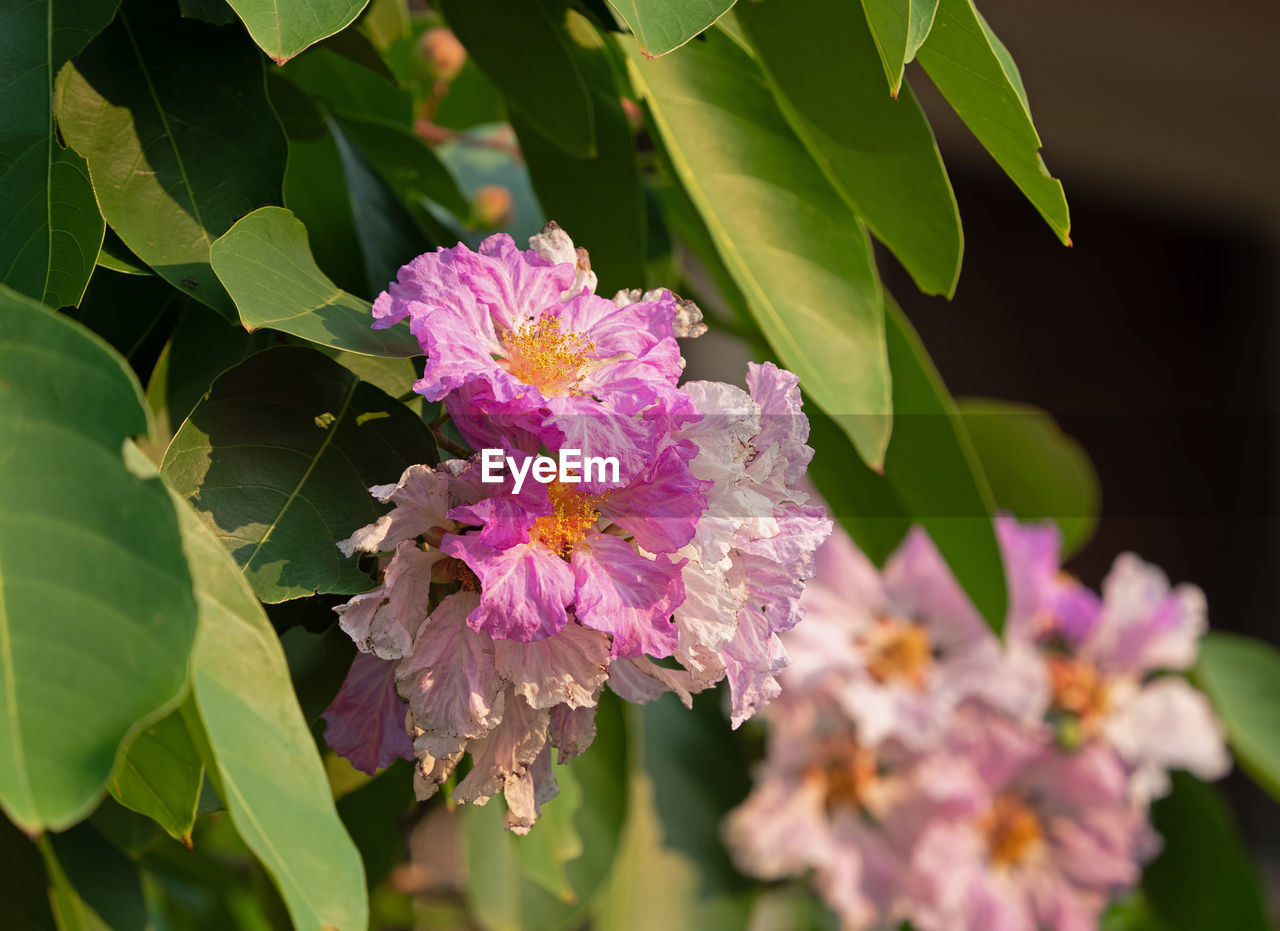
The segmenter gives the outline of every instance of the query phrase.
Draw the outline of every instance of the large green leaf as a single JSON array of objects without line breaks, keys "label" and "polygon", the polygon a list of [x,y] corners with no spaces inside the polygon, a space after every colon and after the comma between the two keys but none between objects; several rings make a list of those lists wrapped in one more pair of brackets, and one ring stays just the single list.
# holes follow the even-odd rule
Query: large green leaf
[{"label": "large green leaf", "polygon": [[227,0],[258,45],[276,64],[283,64],[313,44],[339,32],[352,23],[367,4],[369,0]]},{"label": "large green leaf", "polygon": [[517,4],[497,0],[443,0],[439,5],[449,24],[470,55],[503,94],[510,107],[524,116],[529,124],[565,153],[584,159],[595,154],[596,138],[592,101],[588,86],[571,52],[565,29],[566,6],[562,0],[526,0]]},{"label": "large green leaf", "polygon": [[824,0],[790,0],[786,3],[742,4],[734,15],[748,36],[794,130],[832,183],[878,238],[891,249],[924,292],[952,295],[959,273],[964,244],[958,208],[931,129],[909,86],[896,100],[884,92],[874,54],[875,43],[859,8],[853,3],[830,4]]},{"label": "large green leaf", "polygon": [[236,219],[264,204],[278,202],[286,154],[285,139],[264,93],[262,61],[229,30],[168,16],[165,5],[132,4],[60,75],[57,90],[58,121],[68,142],[86,159],[103,216],[127,246],[174,286],[234,319],[234,308],[209,265],[210,246]]},{"label": "large green leaf", "polygon": [[1216,790],[1181,772],[1173,775],[1173,792],[1152,807],[1152,823],[1164,840],[1161,854],[1143,872],[1143,892],[1163,931],[1202,931],[1213,927],[1235,931],[1265,931],[1272,928],[1257,873],[1226,805]]},{"label": "large green leaf", "polygon": [[7,4],[0,14],[0,120],[0,216],[5,218],[0,234],[0,283],[54,306],[78,304],[94,267],[105,229],[82,158],[58,144],[53,118],[53,83],[60,68],[112,19],[120,0],[88,0],[80,3],[40,0],[36,2]]},{"label": "large green leaf", "polygon": [[1029,405],[986,399],[963,399],[957,402],[966,430],[978,456],[998,507],[1009,511],[1023,521],[1055,520],[1062,530],[1064,554],[1069,555],[1080,550],[1091,538],[1100,514],[1101,492],[1098,477],[1086,452],[1077,441],[1062,431],[1049,413]]},{"label": "large green leaf", "polygon": [[911,61],[931,30],[940,0],[862,0],[862,7],[892,94],[897,97],[902,81],[905,64]]},{"label": "large green leaf", "polygon": [[262,601],[277,602],[321,592],[361,592],[373,586],[354,558],[344,558],[334,543],[377,518],[383,510],[366,491],[371,485],[394,483],[410,464],[435,462],[435,451],[429,430],[413,412],[319,352],[301,347],[280,347],[261,352],[223,374],[179,430],[165,455],[162,472],[172,488],[188,498],[214,534],[233,555]]},{"label": "large green leaf", "polygon": [[423,200],[436,204],[464,220],[471,207],[450,171],[433,151],[411,132],[393,123],[376,119],[342,115],[338,121],[345,133],[411,210],[421,210]]},{"label": "large green leaf", "polygon": [[548,219],[556,220],[579,245],[589,249],[593,269],[600,279],[600,292],[609,296],[621,288],[640,287],[644,284],[645,220],[636,162],[636,144],[631,126],[619,103],[601,36],[583,16],[570,12],[568,33],[573,56],[591,83],[596,123],[596,154],[588,159],[568,156],[553,145],[519,112],[511,115],[535,193]]},{"label": "large green leaf", "polygon": [[1280,800],[1280,695],[1275,687],[1280,680],[1280,650],[1256,639],[1212,631],[1203,639],[1194,675],[1197,683],[1205,690],[1226,727],[1231,746],[1239,763],[1258,783],[1275,797]]},{"label": "large green leaf", "polygon": [[677,49],[711,26],[733,7],[735,0],[609,0],[610,4],[626,22],[638,41],[641,52],[648,57],[657,57]]},{"label": "large green leaf", "polygon": [[147,431],[147,418],[139,387],[118,355],[84,328],[0,286],[0,807],[25,830],[60,829],[82,818],[103,794],[123,739],[141,719],[153,717],[177,700],[187,681],[187,662],[195,634],[195,607],[173,507],[159,481],[140,478],[120,458],[123,439]]},{"label": "large green leaf", "polygon": [[193,702],[186,704],[187,724],[238,833],[271,874],[299,931],[365,929],[369,907],[360,856],[338,818],[321,758],[294,695],[281,645],[254,594],[223,546],[185,502],[175,495],[182,532],[182,547],[192,568],[199,607],[199,634],[192,656]]},{"label": "large green leaf", "polygon": [[396,864],[404,858],[405,837],[399,820],[415,805],[412,763],[398,759],[371,780],[338,799],[337,811],[362,856],[369,888],[375,888],[385,880]]},{"label": "large green leaf", "polygon": [[370,303],[338,288],[316,265],[309,248],[306,228],[286,209],[266,206],[244,217],[213,245],[212,258],[214,269],[234,300],[245,328],[251,331],[262,328],[279,330],[325,346],[368,355],[406,357],[421,354],[421,348],[405,326],[373,331]]},{"label": "large green leaf", "polygon": [[124,806],[152,819],[173,837],[189,844],[204,773],[199,755],[188,733],[180,711],[175,711],[140,732],[125,751],[111,781],[111,795]]},{"label": "large green leaf", "polygon": [[1031,118],[1028,100],[1019,72],[1007,50],[991,30],[971,0],[940,0],[932,30],[918,53],[918,61],[969,128],[1031,202],[1063,242],[1069,244],[1070,217],[1061,183],[1051,176],[1040,155],[1041,142]]},{"label": "large green leaf", "polygon": [[[568,931],[582,927],[604,885],[617,857],[628,805],[627,763],[628,757],[627,731],[621,702],[611,693],[602,694],[597,714],[597,737],[583,755],[568,762],[581,799],[572,818],[572,830],[580,837],[584,854],[559,863],[576,900],[570,903],[548,891],[542,883],[530,878],[524,861],[547,849],[548,841],[535,838],[542,825],[536,823],[528,836],[520,837],[505,831],[503,805],[495,800],[482,807],[467,806],[465,818],[467,860],[472,876],[486,876],[486,881],[468,884],[468,902],[474,917],[486,931]],[[561,799],[557,798],[545,803],[542,818],[548,818]],[[553,830],[562,843],[566,833]],[[548,880],[545,868],[539,878]],[[558,775],[565,769],[556,765]]]},{"label": "large green leaf", "polygon": [[705,39],[668,58],[648,62],[638,51],[628,51],[632,82],[647,100],[657,130],[680,179],[706,224],[714,242],[769,341],[785,366],[798,374],[805,389],[829,413],[847,416],[839,419],[865,461],[880,466],[891,428],[890,378],[885,342],[883,297],[866,232],[786,123],[756,62],[726,34],[714,29]]},{"label": "large green leaf", "polygon": [[994,630],[1001,632],[1008,605],[1002,558],[993,528],[994,502],[982,468],[954,402],[911,324],[892,300],[887,307],[889,360],[893,374],[894,434],[885,459],[885,477],[912,521],[923,525],[947,561],[956,578]]},{"label": "large green leaf", "polygon": [[413,96],[407,89],[395,86],[384,76],[328,48],[318,48],[288,65],[281,73],[301,89],[318,100],[334,112],[387,121],[407,128],[411,125],[413,114]]}]

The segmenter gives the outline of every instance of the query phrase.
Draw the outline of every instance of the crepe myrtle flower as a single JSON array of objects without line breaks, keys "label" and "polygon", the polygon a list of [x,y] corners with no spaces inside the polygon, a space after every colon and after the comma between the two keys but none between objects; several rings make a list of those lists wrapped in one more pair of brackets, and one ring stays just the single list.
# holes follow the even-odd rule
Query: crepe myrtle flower
[{"label": "crepe myrtle flower", "polygon": [[431,401],[441,400],[460,433],[473,448],[508,447],[534,452],[540,447],[590,449],[596,455],[617,457],[626,474],[637,474],[653,459],[667,424],[693,416],[687,397],[676,388],[683,366],[676,335],[697,335],[700,314],[666,290],[643,293],[623,291],[612,301],[594,293],[596,281],[585,250],[575,249],[565,232],[553,224],[532,240],[533,249],[521,251],[507,234],[491,235],[474,252],[462,244],[419,256],[400,269],[395,280],[373,303],[374,328],[390,327],[406,319],[427,357],[424,372],[413,388]]}]

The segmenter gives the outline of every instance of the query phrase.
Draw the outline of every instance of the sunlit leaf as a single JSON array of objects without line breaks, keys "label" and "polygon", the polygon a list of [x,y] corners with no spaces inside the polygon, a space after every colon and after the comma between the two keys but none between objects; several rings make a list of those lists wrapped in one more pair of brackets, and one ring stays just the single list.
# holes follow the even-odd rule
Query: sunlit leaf
[{"label": "sunlit leaf", "polygon": [[102,215],[130,249],[171,284],[234,320],[234,307],[210,266],[210,245],[240,217],[264,204],[278,202],[286,152],[284,137],[263,89],[262,61],[229,30],[169,16],[164,5],[131,4],[58,78],[58,122],[70,145],[86,159]]},{"label": "sunlit leaf", "polygon": [[649,57],[662,56],[680,47],[711,26],[734,5],[735,0],[609,0],[610,4],[626,22],[636,38],[642,53]]},{"label": "sunlit leaf", "polygon": [[175,711],[139,732],[124,752],[110,785],[111,795],[123,805],[152,819],[174,838],[189,843],[204,772],[199,755],[186,729],[181,712]]},{"label": "sunlit leaf", "polygon": [[50,900],[60,931],[144,931],[148,926],[146,907],[138,867],[89,824],[82,824],[63,834],[46,835],[40,842],[50,883]]},{"label": "sunlit leaf", "polygon": [[187,681],[187,662],[195,634],[195,607],[188,570],[182,558],[173,506],[158,480],[139,478],[121,458],[121,442],[148,429],[140,388],[119,356],[82,327],[0,287],[0,590],[0,807],[25,830],[66,827],[84,816],[105,791],[122,740],[141,718],[153,717],[177,700]]},{"label": "sunlit leaf", "polygon": [[282,64],[317,42],[337,33],[353,22],[369,0],[228,0],[258,46],[278,64]]},{"label": "sunlit leaf", "polygon": [[866,232],[786,123],[756,62],[724,32],[714,30],[676,55],[649,62],[635,49],[628,52],[632,82],[648,102],[654,125],[682,183],[704,220],[718,251],[746,298],[749,307],[782,363],[800,376],[803,387],[829,414],[851,415],[838,418],[863,458],[879,467],[891,428],[890,377],[885,345],[883,297]]},{"label": "sunlit leaf", "polygon": [[862,0],[862,6],[891,91],[896,96],[899,92],[902,81],[904,65],[912,60],[930,32],[940,0]]}]

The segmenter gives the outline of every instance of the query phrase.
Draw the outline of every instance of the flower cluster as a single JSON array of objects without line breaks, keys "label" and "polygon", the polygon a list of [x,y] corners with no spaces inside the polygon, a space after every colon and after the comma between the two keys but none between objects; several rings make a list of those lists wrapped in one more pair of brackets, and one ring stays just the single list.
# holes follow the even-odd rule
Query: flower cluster
[{"label": "flower cluster", "polygon": [[362,650],[326,717],[328,745],[368,772],[398,756],[416,758],[417,793],[425,799],[449,778],[465,751],[472,764],[451,797],[480,804],[502,791],[511,829],[526,832],[555,790],[550,748],[558,748],[560,762],[584,750],[593,739],[595,707],[605,684],[625,699],[643,702],[673,690],[688,704],[692,694],[727,678],[738,723],[778,693],[775,676],[787,662],[778,634],[800,620],[799,596],[831,524],[797,487],[811,456],[796,377],[769,364],[749,366],[746,390],[715,382],[678,383],[684,366],[676,339],[706,330],[695,307],[664,290],[599,297],[586,253],[552,224],[523,252],[505,235],[492,236],[473,252],[462,245],[417,257],[374,303],[375,328],[407,320],[428,358],[415,391],[442,404],[462,437],[476,450],[500,449],[516,475],[525,476],[529,457],[572,449],[617,463],[616,475],[602,469],[528,482],[488,474],[481,456],[409,467],[395,484],[370,489],[391,511],[340,544],[344,553],[383,554],[382,584],[339,607],[340,624]]},{"label": "flower cluster", "polygon": [[818,575],[803,595],[806,622],[784,638],[792,659],[781,698],[767,709],[768,749],[750,796],[726,821],[726,837],[739,866],[762,879],[811,874],[817,890],[849,929],[896,927],[905,920],[920,931],[1073,931],[1095,927],[1111,895],[1133,884],[1159,843],[1147,820],[1147,803],[1168,790],[1168,769],[1182,767],[1205,779],[1221,777],[1229,765],[1220,727],[1204,698],[1181,677],[1156,673],[1184,670],[1193,662],[1207,620],[1203,594],[1192,586],[1171,587],[1161,571],[1128,554],[1118,558],[1099,596],[1060,571],[1057,528],[996,520],[1012,600],[1002,642],[987,628],[923,530],[915,528],[881,573],[840,533],[818,552]]}]

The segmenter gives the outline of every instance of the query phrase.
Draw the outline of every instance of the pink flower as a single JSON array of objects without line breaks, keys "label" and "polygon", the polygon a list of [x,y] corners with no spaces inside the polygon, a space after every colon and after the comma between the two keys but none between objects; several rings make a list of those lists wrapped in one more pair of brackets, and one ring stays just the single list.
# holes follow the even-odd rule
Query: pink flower
[{"label": "pink flower", "polygon": [[654,454],[662,431],[654,427],[654,418],[692,416],[686,397],[675,388],[683,366],[673,328],[680,308],[667,290],[621,306],[593,293],[594,280],[583,252],[581,262],[559,261],[573,255],[572,244],[559,228],[534,240],[541,250],[520,251],[505,233],[489,237],[475,253],[463,245],[420,256],[400,269],[395,282],[373,303],[374,327],[388,327],[406,318],[428,357],[423,375],[413,388],[430,400],[443,400],[455,425],[473,448],[502,446],[534,452],[543,443],[553,448],[590,449],[593,455],[616,456],[627,475],[641,470]]},{"label": "pink flower", "polygon": [[355,768],[370,775],[397,759],[413,759],[412,743],[406,731],[407,706],[396,690],[396,664],[369,653],[358,653],[340,691],[324,714],[326,743],[334,752],[347,758]]}]

